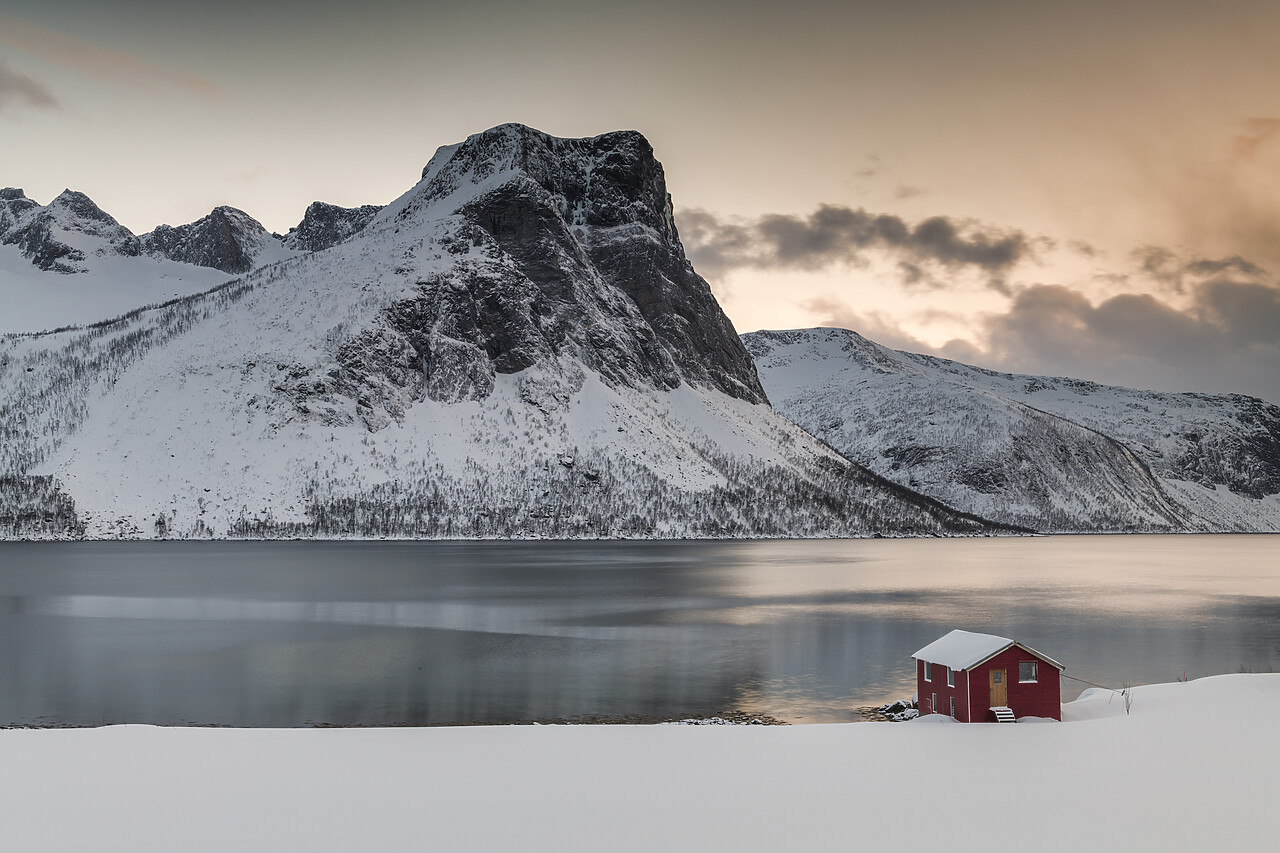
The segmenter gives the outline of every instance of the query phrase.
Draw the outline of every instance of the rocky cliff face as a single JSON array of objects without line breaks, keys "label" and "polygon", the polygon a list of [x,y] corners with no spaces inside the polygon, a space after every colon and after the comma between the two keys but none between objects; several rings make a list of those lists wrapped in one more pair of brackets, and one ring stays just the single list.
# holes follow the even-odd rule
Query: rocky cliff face
[{"label": "rocky cliff face", "polygon": [[889,350],[845,329],[810,329],[781,332],[758,332],[744,336],[775,405],[783,413],[854,460],[887,477],[952,505],[988,517],[1045,531],[1216,530],[1280,531],[1280,407],[1239,395],[1166,394],[1113,387],[1078,380],[1001,374],[938,358]]},{"label": "rocky cliff face", "polygon": [[363,229],[382,208],[378,205],[367,205],[356,208],[345,208],[317,201],[309,205],[301,222],[284,237],[282,242],[286,247],[299,251],[315,252],[329,248],[349,238]]},{"label": "rocky cliff face", "polygon": [[243,211],[227,206],[216,208],[207,216],[187,225],[175,226],[161,225],[140,238],[142,251],[176,261],[214,269],[233,274],[246,272],[257,266],[257,260],[264,247],[276,241],[263,226]]},{"label": "rocky cliff face", "polygon": [[[430,288],[441,311],[441,333],[488,359],[496,372],[513,372],[561,353],[570,354],[615,381],[642,379],[656,387],[671,388],[683,381],[705,385],[749,402],[767,402],[750,358],[706,284],[687,261],[673,219],[663,171],[643,135],[621,131],[589,139],[559,139],[520,125],[503,125],[441,150],[425,168],[420,186],[381,215],[383,227],[447,210],[462,219],[447,250],[461,254],[462,243],[476,250],[446,286]],[[469,293],[476,287],[476,296],[459,301],[448,294]]]}]

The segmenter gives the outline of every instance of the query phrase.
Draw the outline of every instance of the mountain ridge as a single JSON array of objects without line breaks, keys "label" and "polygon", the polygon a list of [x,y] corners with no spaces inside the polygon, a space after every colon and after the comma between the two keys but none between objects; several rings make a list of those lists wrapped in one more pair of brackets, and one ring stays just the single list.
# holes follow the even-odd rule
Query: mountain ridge
[{"label": "mountain ridge", "polygon": [[1082,532],[1131,530],[1272,531],[1280,529],[1280,407],[1242,395],[1175,394],[1128,389],[1064,377],[1041,377],[1002,373],[936,357],[891,350],[848,330],[823,328],[744,334],[775,407],[844,454],[893,480],[911,485],[956,507],[1039,530]]}]

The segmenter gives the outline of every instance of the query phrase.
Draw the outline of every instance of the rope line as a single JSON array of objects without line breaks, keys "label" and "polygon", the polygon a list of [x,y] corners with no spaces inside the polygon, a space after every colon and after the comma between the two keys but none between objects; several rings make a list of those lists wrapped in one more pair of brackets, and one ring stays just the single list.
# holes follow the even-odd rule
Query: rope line
[{"label": "rope line", "polygon": [[1071,676],[1067,676],[1063,673],[1060,673],[1060,677],[1065,678],[1092,686],[1118,693],[1124,692],[1124,690],[1113,688],[1098,684]]}]

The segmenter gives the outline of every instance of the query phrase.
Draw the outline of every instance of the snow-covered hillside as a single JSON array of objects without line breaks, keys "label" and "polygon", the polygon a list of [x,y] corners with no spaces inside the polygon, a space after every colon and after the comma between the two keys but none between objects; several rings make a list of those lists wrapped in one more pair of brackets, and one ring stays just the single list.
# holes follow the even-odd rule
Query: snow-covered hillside
[{"label": "snow-covered hillside", "polygon": [[1280,700],[1280,674],[1240,674],[1132,688],[1131,703],[1111,691],[1095,691],[1064,707],[1064,723],[958,724],[934,714],[913,722],[791,726],[499,726],[366,729],[244,729],[117,726],[96,729],[0,731],[7,772],[0,777],[0,795],[8,810],[5,835],[12,850],[222,853],[227,850],[396,851],[423,849],[573,853],[580,851],[665,851],[890,850],[919,846],[921,819],[945,829],[944,849],[963,853],[991,851],[994,834],[1018,840],[994,846],[1058,853],[1094,848],[1123,851],[1266,850],[1275,843],[1274,802],[1280,786],[1280,732],[1272,710]]},{"label": "snow-covered hillside", "polygon": [[1070,379],[1001,374],[947,360],[891,350],[846,330],[824,328],[744,335],[762,381],[777,409],[848,457],[889,478],[968,512],[1045,531],[1215,530],[1220,531],[1280,531],[1280,408],[1252,397],[1148,392]]},{"label": "snow-covered hillside", "polygon": [[36,331],[93,322],[118,315],[142,306],[200,292],[227,280],[228,276],[217,270],[198,267],[144,254],[138,239],[81,193],[66,191],[45,207],[29,200],[20,189],[0,189],[0,305],[0,332]]},{"label": "snow-covered hillside", "polygon": [[770,409],[748,353],[680,247],[660,165],[642,135],[627,131],[584,140],[557,139],[519,125],[505,125],[439,150],[417,185],[342,243],[268,265],[207,293],[94,327],[0,340],[0,507],[0,529],[19,536],[809,536],[989,532],[992,527],[882,480],[843,458]]}]

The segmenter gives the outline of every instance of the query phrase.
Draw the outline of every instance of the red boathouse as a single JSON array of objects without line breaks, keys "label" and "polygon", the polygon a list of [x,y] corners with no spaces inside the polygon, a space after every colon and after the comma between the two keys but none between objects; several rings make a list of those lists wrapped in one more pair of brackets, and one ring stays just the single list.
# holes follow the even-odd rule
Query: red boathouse
[{"label": "red boathouse", "polygon": [[1034,716],[1061,720],[1060,674],[1064,668],[1062,664],[1016,641],[993,635],[954,630],[915,653],[919,714],[944,713],[962,722],[1013,722],[1019,717]]}]

